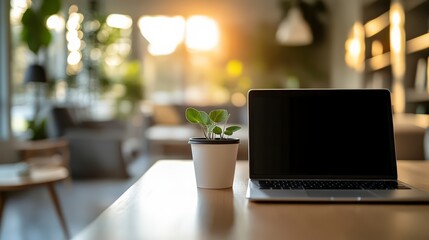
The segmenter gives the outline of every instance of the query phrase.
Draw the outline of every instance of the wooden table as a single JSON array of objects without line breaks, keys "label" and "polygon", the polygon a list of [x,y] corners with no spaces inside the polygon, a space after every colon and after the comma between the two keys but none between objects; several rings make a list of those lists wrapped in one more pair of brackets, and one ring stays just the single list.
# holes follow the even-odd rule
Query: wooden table
[{"label": "wooden table", "polygon": [[65,235],[67,239],[70,237],[69,233],[62,210],[60,204],[54,185],[58,182],[67,179],[69,174],[67,169],[63,167],[54,167],[31,168],[28,176],[0,176],[0,227],[1,225],[2,213],[7,199],[7,195],[6,193],[10,191],[21,190],[28,188],[40,186],[46,186],[48,189],[53,203],[58,216]]},{"label": "wooden table", "polygon": [[[93,222],[75,237],[74,240],[99,239],[205,239],[311,239],[327,239],[331,240],[342,239],[384,239],[429,239],[429,205],[381,204],[342,204],[256,203],[250,202],[245,198],[248,176],[248,161],[238,161],[233,189],[215,190],[197,189],[191,161],[164,160],[158,162]],[[399,179],[429,192],[429,162],[419,161],[403,161],[398,163],[399,169]]]},{"label": "wooden table", "polygon": [[59,154],[62,159],[62,163],[60,163],[70,171],[70,165],[69,161],[70,157],[69,148],[67,140],[59,138],[60,139],[49,139],[32,141],[28,141],[16,142],[16,148],[20,154],[20,159],[24,161],[28,161],[33,158],[44,157],[51,157],[54,155]]}]

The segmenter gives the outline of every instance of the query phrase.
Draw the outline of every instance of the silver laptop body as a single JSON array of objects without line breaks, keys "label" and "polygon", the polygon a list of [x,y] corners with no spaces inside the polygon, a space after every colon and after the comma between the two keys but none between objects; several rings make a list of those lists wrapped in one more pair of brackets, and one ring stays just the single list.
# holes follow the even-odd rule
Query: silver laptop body
[{"label": "silver laptop body", "polygon": [[390,92],[385,89],[268,89],[264,90],[249,90],[248,95],[249,148],[249,179],[246,197],[252,201],[333,202],[429,202],[429,194],[397,180],[396,160]]}]

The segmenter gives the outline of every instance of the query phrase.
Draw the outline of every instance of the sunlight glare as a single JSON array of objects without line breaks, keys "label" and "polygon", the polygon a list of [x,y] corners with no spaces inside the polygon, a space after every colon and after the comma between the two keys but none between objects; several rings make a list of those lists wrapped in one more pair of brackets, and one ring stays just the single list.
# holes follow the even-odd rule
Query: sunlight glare
[{"label": "sunlight glare", "polygon": [[189,49],[196,50],[206,51],[211,50],[217,47],[219,43],[219,29],[217,24],[215,20],[206,16],[199,16],[192,16],[187,20],[186,31],[186,45]]},{"label": "sunlight glare", "polygon": [[46,24],[48,28],[56,31],[59,32],[63,31],[65,28],[65,21],[63,17],[56,14],[54,15],[52,15],[47,19]]},{"label": "sunlight glare", "polygon": [[166,55],[171,54],[184,39],[184,33],[185,19],[180,16],[171,17],[163,16],[144,16],[139,19],[138,24],[140,31],[143,36],[149,43],[149,53],[153,55]]},{"label": "sunlight glare", "polygon": [[132,21],[131,17],[127,15],[117,14],[111,14],[107,17],[106,21],[107,25],[114,28],[125,29],[130,29],[132,25]]}]

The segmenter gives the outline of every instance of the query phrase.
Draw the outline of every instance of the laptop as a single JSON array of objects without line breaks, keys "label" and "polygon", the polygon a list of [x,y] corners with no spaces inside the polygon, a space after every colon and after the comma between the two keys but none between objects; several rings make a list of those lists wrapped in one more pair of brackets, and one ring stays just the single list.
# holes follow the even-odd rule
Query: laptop
[{"label": "laptop", "polygon": [[249,179],[246,197],[252,201],[264,201],[321,202],[327,201],[354,202],[429,202],[429,194],[397,180],[397,173],[391,99],[391,93],[386,89],[263,89],[248,91],[249,157]]}]

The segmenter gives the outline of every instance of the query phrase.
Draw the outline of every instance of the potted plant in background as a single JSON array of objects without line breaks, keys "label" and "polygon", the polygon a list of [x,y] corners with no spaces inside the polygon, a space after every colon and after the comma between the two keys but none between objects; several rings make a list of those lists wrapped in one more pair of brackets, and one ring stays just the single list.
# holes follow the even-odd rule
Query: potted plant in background
[{"label": "potted plant in background", "polygon": [[223,109],[212,110],[209,114],[203,111],[199,111],[194,108],[187,108],[185,112],[185,117],[190,123],[199,125],[205,137],[192,137],[188,140],[191,147],[197,186],[200,188],[219,189],[232,187],[234,176],[238,148],[240,140],[230,136],[242,127],[233,125],[227,127],[227,122],[230,115],[227,110]]},{"label": "potted plant in background", "polygon": [[21,19],[22,29],[20,37],[21,39],[35,55],[35,61],[27,68],[24,79],[25,84],[30,83],[35,85],[35,106],[33,119],[28,121],[28,127],[31,132],[30,140],[37,140],[46,138],[46,119],[40,115],[41,107],[40,100],[42,91],[41,87],[45,87],[48,81],[45,68],[39,61],[39,51],[44,48],[48,47],[52,39],[51,33],[46,24],[47,19],[52,15],[60,11],[61,7],[61,0],[42,0],[38,1],[33,1],[31,7],[27,8]]}]

